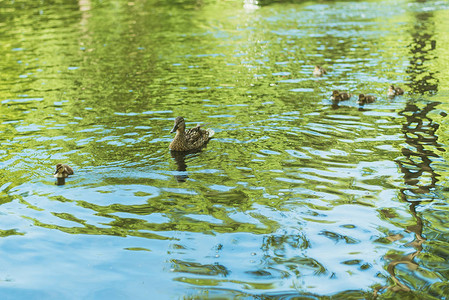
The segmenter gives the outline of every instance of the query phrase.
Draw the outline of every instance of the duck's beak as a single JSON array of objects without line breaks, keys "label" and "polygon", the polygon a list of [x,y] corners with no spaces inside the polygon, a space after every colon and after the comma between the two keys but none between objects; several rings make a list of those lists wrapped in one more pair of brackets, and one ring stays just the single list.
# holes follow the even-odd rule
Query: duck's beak
[{"label": "duck's beak", "polygon": [[170,132],[171,133],[177,132],[176,131],[178,128],[178,124],[175,124],[173,128]]},{"label": "duck's beak", "polygon": [[57,168],[54,174],[55,176],[58,172]]}]

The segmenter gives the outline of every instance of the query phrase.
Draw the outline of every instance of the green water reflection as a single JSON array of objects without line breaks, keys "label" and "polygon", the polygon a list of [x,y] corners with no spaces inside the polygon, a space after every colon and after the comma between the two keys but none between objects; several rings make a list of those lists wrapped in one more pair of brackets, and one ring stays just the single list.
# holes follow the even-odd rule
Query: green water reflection
[{"label": "green water reflection", "polygon": [[[0,1],[0,167],[1,299],[241,299],[299,299],[442,299],[449,293],[447,223],[449,124],[447,120],[449,88],[449,5],[443,1],[225,1],[76,1]],[[189,128],[201,122],[214,129],[216,135],[202,151],[172,154],[168,149],[174,117],[184,115]],[[376,95],[377,101],[360,109],[354,98],[336,105],[329,98],[334,89]],[[75,175],[58,184],[51,175],[57,162],[69,163],[75,170]],[[390,83],[403,87],[407,94],[391,99],[385,94]],[[322,77],[311,76],[315,64],[323,65],[329,73]]]}]

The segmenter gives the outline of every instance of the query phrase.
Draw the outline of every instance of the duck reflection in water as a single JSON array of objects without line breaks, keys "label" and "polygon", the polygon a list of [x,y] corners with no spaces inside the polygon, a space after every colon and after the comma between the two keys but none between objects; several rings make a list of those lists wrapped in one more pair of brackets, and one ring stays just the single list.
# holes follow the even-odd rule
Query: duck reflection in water
[{"label": "duck reflection in water", "polygon": [[60,178],[56,178],[57,180],[55,183],[55,185],[65,185],[65,178],[61,177]]},{"label": "duck reflection in water", "polygon": [[190,155],[193,156],[193,154],[201,152],[201,149],[194,149],[196,150],[186,151],[170,151],[171,155],[174,159],[177,166],[177,169],[178,173],[174,175],[175,179],[179,182],[184,182],[189,178],[187,170],[186,157]]}]

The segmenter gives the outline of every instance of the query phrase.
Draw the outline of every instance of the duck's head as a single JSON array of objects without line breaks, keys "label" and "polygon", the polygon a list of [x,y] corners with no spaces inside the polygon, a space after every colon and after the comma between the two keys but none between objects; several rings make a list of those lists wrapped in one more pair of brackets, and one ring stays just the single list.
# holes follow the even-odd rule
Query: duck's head
[{"label": "duck's head", "polygon": [[59,173],[62,173],[64,170],[63,164],[59,163],[56,165],[56,170],[54,174],[55,175]]},{"label": "duck's head", "polygon": [[174,122],[174,126],[170,133],[173,133],[177,131],[178,129],[185,130],[185,122],[183,117],[177,117]]},{"label": "duck's head", "polygon": [[332,96],[335,97],[336,97],[340,94],[338,90],[334,90],[332,93]]},{"label": "duck's head", "polygon": [[357,102],[359,105],[364,105],[365,103],[365,95],[363,94],[359,94],[359,98]]}]

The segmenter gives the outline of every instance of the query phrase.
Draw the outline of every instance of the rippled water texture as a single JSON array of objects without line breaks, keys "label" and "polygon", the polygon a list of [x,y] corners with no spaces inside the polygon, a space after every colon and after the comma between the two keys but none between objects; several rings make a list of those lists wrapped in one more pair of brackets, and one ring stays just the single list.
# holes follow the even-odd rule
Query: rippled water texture
[{"label": "rippled water texture", "polygon": [[[330,299],[441,299],[449,296],[448,173],[449,118],[449,5],[447,1],[316,1],[292,3],[205,0],[201,1],[92,1],[6,1],[0,1],[0,291],[1,299]],[[217,134],[200,152],[184,154],[169,153],[168,146],[174,135],[170,133],[175,116],[184,116],[189,127],[206,122]],[[52,174],[58,161],[72,165],[76,173],[59,186]],[[354,93],[353,99],[336,104],[329,99],[334,89]],[[377,101],[360,109],[355,99],[360,92],[377,96]],[[392,99],[385,94],[390,83],[402,87],[407,93]],[[311,76],[317,63],[328,70],[323,77]]]}]

